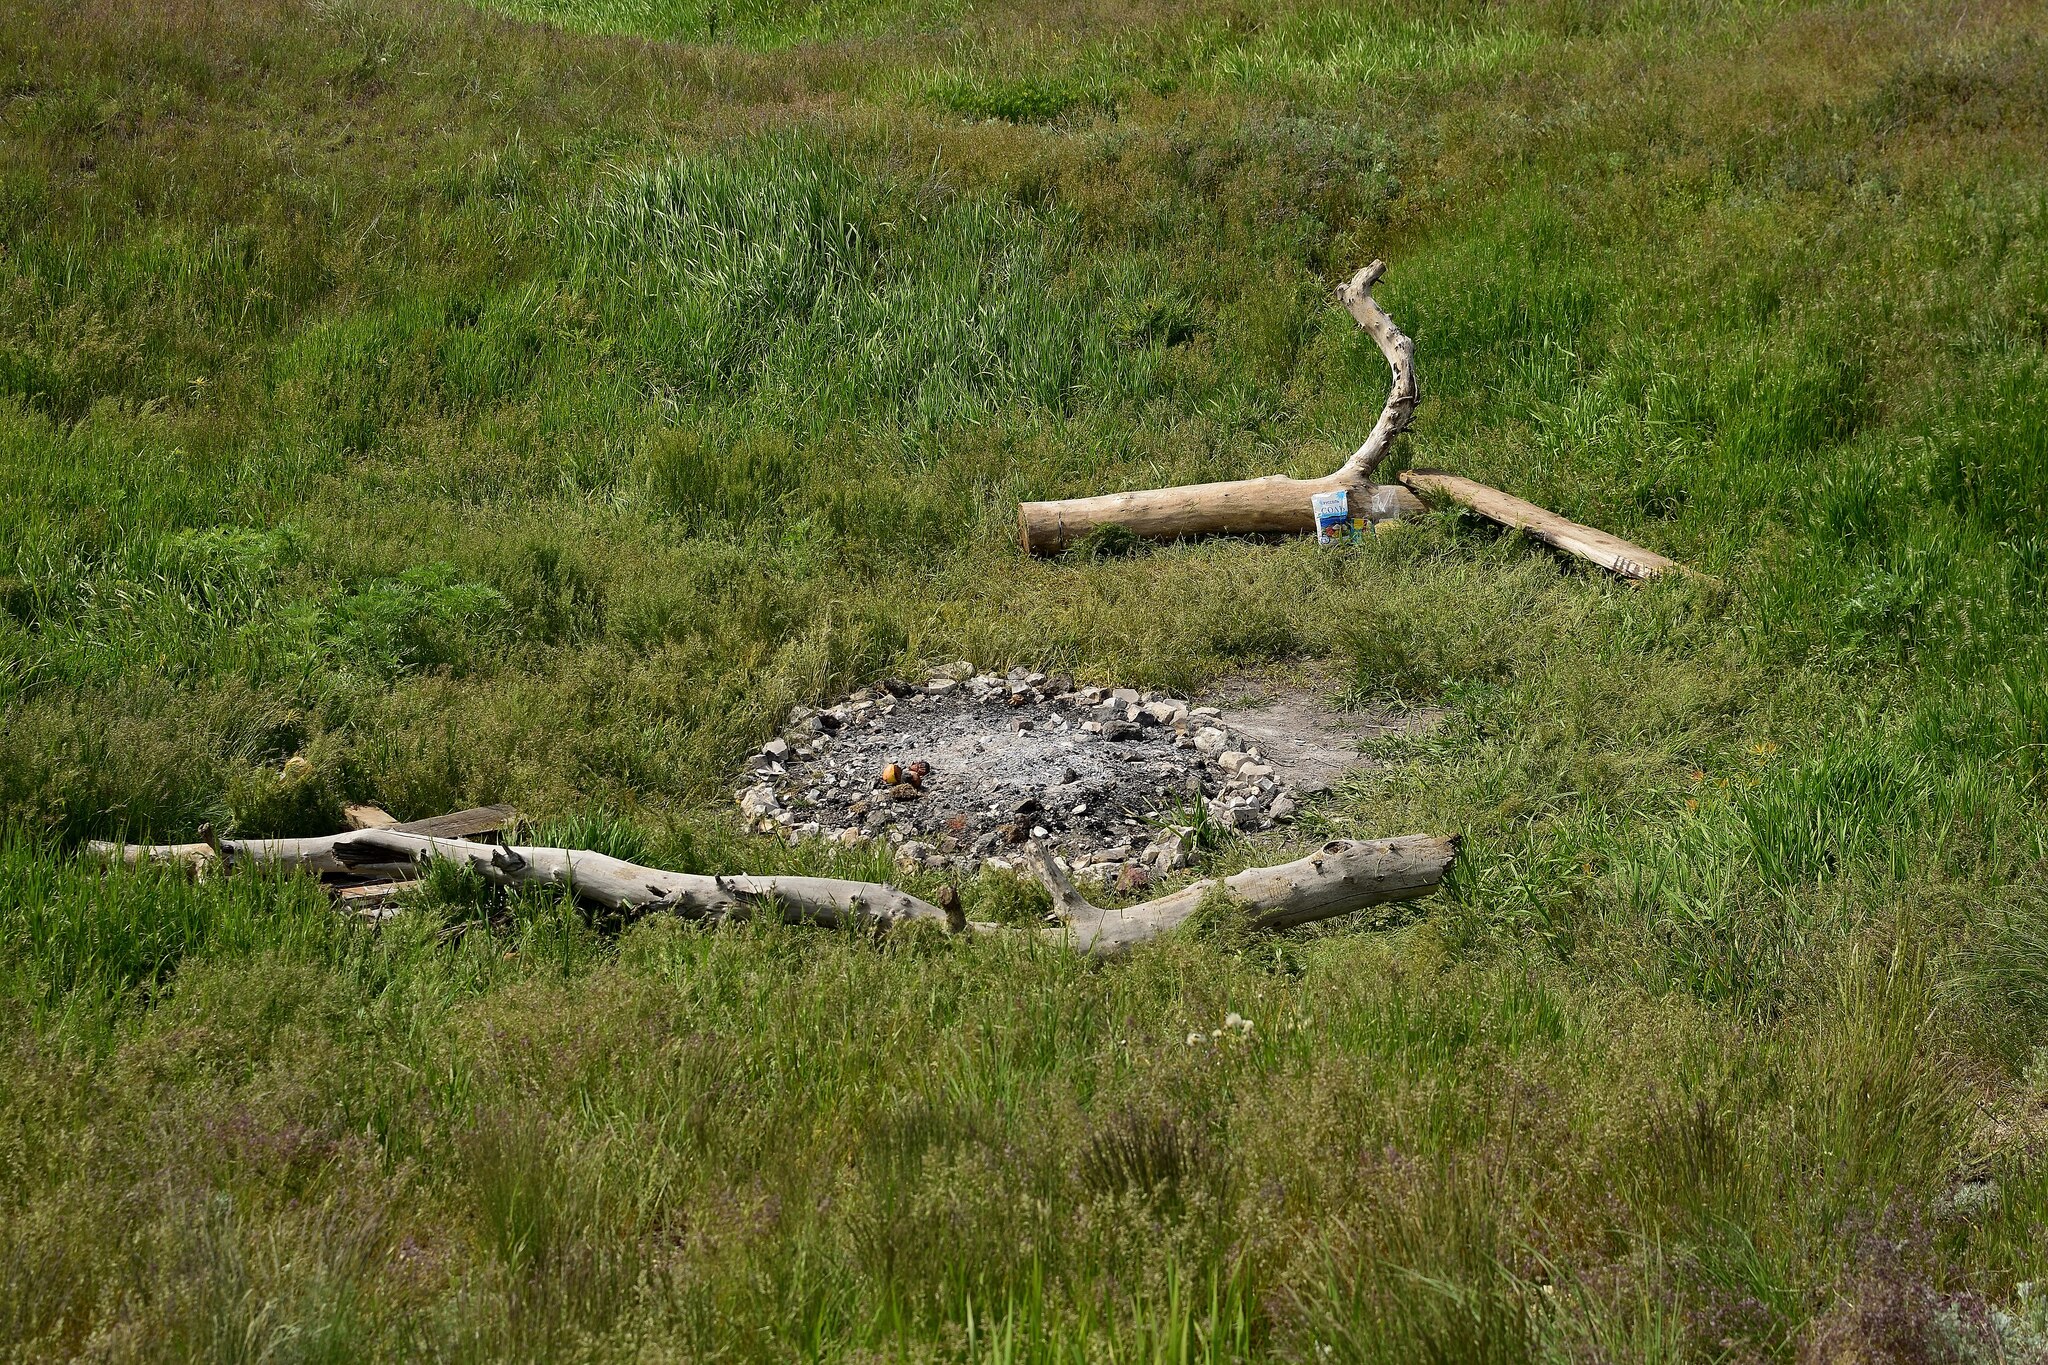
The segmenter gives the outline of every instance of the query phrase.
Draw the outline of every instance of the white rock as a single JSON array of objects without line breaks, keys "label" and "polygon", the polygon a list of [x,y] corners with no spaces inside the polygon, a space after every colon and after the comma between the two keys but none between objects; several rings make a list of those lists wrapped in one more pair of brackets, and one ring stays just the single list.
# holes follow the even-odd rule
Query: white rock
[{"label": "white rock", "polygon": [[752,820],[771,815],[781,808],[780,798],[769,784],[758,784],[746,789],[738,795],[737,802],[742,813]]},{"label": "white rock", "polygon": [[1134,689],[1128,688],[1116,688],[1110,694],[1111,699],[1121,706],[1127,707],[1139,704],[1141,700],[1140,694]]},{"label": "white rock", "polygon": [[935,695],[943,695],[952,691],[959,685],[957,680],[945,677],[937,677],[928,682],[925,690],[929,693]]},{"label": "white rock", "polygon": [[1276,821],[1284,821],[1293,815],[1296,809],[1296,803],[1288,796],[1283,794],[1274,800],[1268,810],[1269,817]]},{"label": "white rock", "polygon": [[1217,755],[1218,762],[1225,770],[1236,773],[1249,762],[1249,755],[1243,751],[1231,750],[1225,750]]},{"label": "white rock", "polygon": [[1193,743],[1196,750],[1207,755],[1215,755],[1222,752],[1228,738],[1226,732],[1211,725],[1196,732]]},{"label": "white rock", "polygon": [[960,660],[936,671],[940,676],[944,676],[956,681],[963,681],[975,675],[975,668],[970,661]]},{"label": "white rock", "polygon": [[786,757],[790,751],[790,746],[787,740],[777,737],[764,744],[761,749],[761,753],[769,759],[778,761]]},{"label": "white rock", "polygon": [[1252,762],[1243,763],[1237,770],[1238,774],[1241,778],[1252,780],[1271,777],[1274,771],[1271,766]]}]

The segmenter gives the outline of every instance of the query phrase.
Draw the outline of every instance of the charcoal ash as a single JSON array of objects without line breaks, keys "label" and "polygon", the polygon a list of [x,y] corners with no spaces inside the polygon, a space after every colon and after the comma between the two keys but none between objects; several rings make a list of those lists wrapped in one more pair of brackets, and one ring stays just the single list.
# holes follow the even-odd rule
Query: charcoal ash
[{"label": "charcoal ash", "polygon": [[1254,743],[1233,732],[1214,708],[1139,689],[1078,686],[1071,679],[1018,668],[1001,677],[958,663],[917,685],[891,679],[821,711],[802,707],[755,757],[737,803],[751,828],[794,840],[889,841],[903,864],[960,870],[1014,866],[1027,842],[1047,846],[1073,871],[1132,889],[1187,863],[1197,815],[1231,829],[1253,833],[1290,818],[1299,802]]}]

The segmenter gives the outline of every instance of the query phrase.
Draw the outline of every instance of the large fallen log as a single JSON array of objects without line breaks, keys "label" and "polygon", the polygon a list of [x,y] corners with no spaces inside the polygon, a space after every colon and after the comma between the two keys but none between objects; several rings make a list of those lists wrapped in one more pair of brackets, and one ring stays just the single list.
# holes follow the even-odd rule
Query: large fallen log
[{"label": "large fallen log", "polygon": [[399,823],[380,823],[393,819],[376,807],[352,805],[343,808],[351,829],[331,835],[278,839],[223,840],[212,837],[209,826],[201,825],[201,842],[153,845],[121,844],[91,840],[87,848],[96,855],[135,864],[140,862],[181,863],[197,867],[219,862],[247,861],[301,866],[324,875],[407,876],[411,869],[409,859],[382,865],[346,866],[331,853],[335,843],[365,831],[414,834],[448,838],[471,838],[512,828],[520,818],[512,806],[500,804]]},{"label": "large fallen log", "polygon": [[1162,897],[1123,909],[1096,907],[1081,896],[1048,853],[1038,848],[1038,874],[1052,896],[1055,914],[1065,923],[1061,932],[1078,951],[1108,957],[1175,929],[1192,917],[1211,894],[1220,890],[1248,910],[1254,923],[1264,928],[1282,928],[1330,918],[1376,904],[1421,897],[1439,885],[1456,856],[1457,838],[1408,835],[1370,841],[1337,840],[1298,860],[1198,881]]},{"label": "large fallen log", "polygon": [[1441,495],[1503,525],[1523,531],[1546,544],[1596,564],[1624,577],[1643,581],[1670,572],[1690,572],[1682,564],[1597,529],[1570,520],[1530,502],[1466,478],[1435,470],[1410,470],[1399,475],[1404,483],[1415,492]]},{"label": "large fallen log", "polygon": [[1397,485],[1374,485],[1372,475],[1389,451],[1394,438],[1410,424],[1417,399],[1412,343],[1372,297],[1371,290],[1385,270],[1384,262],[1375,259],[1341,288],[1340,297],[1386,358],[1392,374],[1391,390],[1379,418],[1366,440],[1337,471],[1321,479],[1300,480],[1282,475],[1065,500],[1022,503],[1019,508],[1019,534],[1026,553],[1057,555],[1095,529],[1114,524],[1145,539],[1172,539],[1209,534],[1311,533],[1315,528],[1311,496],[1342,488],[1350,494],[1353,511],[1376,500],[1377,516],[1405,516],[1420,510],[1420,504]]},{"label": "large fallen log", "polygon": [[[739,920],[762,914],[795,923],[884,929],[923,919],[957,932],[996,926],[968,924],[950,887],[936,905],[885,884],[826,878],[692,875],[642,866],[588,850],[496,845],[379,829],[297,840],[225,840],[213,845],[91,845],[95,854],[131,864],[189,859],[195,846],[220,860],[359,875],[407,876],[436,859],[462,863],[498,885],[553,887],[610,909],[638,914],[668,912],[694,919]],[[1181,926],[1218,887],[1246,906],[1257,924],[1277,928],[1330,918],[1367,906],[1421,896],[1438,886],[1455,856],[1456,839],[1411,835],[1373,841],[1336,840],[1300,860],[1203,881],[1140,905],[1119,909],[1098,909],[1079,897],[1049,854],[1040,850],[1041,869],[1062,925],[1046,932],[1083,953],[1107,957]]]},{"label": "large fallen log", "polygon": [[189,843],[144,845],[91,841],[87,846],[89,853],[134,865],[144,863],[177,863],[200,869],[217,863],[229,866],[244,863],[300,867],[324,875],[409,877],[414,869],[410,858],[394,858],[382,863],[346,863],[333,851],[339,842],[360,837],[360,832],[351,831],[331,835],[268,839],[213,839]]}]

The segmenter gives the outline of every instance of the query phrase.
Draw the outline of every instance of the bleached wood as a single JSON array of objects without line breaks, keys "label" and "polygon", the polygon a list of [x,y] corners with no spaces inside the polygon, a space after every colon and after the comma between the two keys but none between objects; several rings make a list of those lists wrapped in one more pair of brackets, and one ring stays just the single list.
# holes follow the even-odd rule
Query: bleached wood
[{"label": "bleached wood", "polygon": [[[380,829],[307,839],[223,841],[217,855],[208,845],[91,845],[92,852],[132,864],[190,858],[195,847],[227,862],[294,867],[356,876],[379,875],[405,879],[434,859],[459,862],[501,886],[552,886],[608,908],[639,913],[667,911],[695,919],[744,919],[764,913],[793,923],[886,928],[922,919],[954,932],[994,928],[964,921],[956,902],[943,908],[885,884],[826,878],[691,875],[643,866],[587,850],[488,844]],[[1303,859],[1203,881],[1128,909],[1103,909],[1086,902],[1041,849],[1041,870],[1064,924],[1056,937],[1084,954],[1110,956],[1181,926],[1218,885],[1249,908],[1258,924],[1277,928],[1331,917],[1374,904],[1419,896],[1438,886],[1455,856],[1456,839],[1413,835],[1373,841],[1336,840]]]},{"label": "bleached wood", "polygon": [[1535,504],[1470,479],[1436,470],[1405,471],[1400,477],[1412,490],[1444,496],[1498,523],[1524,531],[1543,542],[1631,579],[1645,580],[1670,572],[1690,572],[1677,562],[1608,533],[1564,518]]},{"label": "bleached wood", "polygon": [[1078,893],[1046,850],[1036,849],[1038,872],[1064,925],[1057,932],[1079,951],[1098,956],[1114,955],[1179,927],[1219,888],[1248,908],[1258,925],[1276,929],[1334,917],[1372,905],[1423,896],[1440,884],[1456,856],[1456,837],[1407,835],[1371,841],[1334,840],[1308,856],[1280,865],[1252,868],[1223,879],[1204,879],[1161,897],[1125,909],[1095,907]]},{"label": "bleached wood", "polygon": [[[1388,453],[1395,437],[1411,423],[1417,395],[1412,343],[1372,297],[1371,291],[1385,270],[1384,262],[1375,259],[1341,288],[1340,297],[1386,358],[1391,374],[1390,394],[1370,435],[1336,472],[1319,479],[1300,480],[1280,475],[1065,500],[1022,503],[1019,508],[1019,535],[1027,554],[1058,554],[1095,529],[1114,524],[1144,539],[1169,539],[1208,534],[1311,533],[1315,528],[1312,495],[1344,487],[1354,499],[1370,498],[1376,487],[1371,476]],[[1399,492],[1387,494],[1400,517],[1420,511],[1419,503]]]}]

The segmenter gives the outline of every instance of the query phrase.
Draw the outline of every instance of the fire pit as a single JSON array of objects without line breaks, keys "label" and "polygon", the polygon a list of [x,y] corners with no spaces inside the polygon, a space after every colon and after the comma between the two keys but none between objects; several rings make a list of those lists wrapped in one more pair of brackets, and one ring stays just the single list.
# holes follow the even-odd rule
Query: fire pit
[{"label": "fire pit", "polygon": [[1077,873],[1134,888],[1185,863],[1198,819],[1249,832],[1269,828],[1294,814],[1296,799],[1257,745],[1231,729],[1215,708],[1192,705],[1184,699],[1126,688],[1077,687],[1068,679],[1020,669],[998,677],[960,663],[919,685],[890,681],[821,712],[802,707],[752,761],[751,783],[737,795],[743,815],[760,831],[851,842],[884,838],[897,847],[899,862],[969,870],[980,865],[1008,866],[1014,850],[1030,840],[1048,845]]}]

